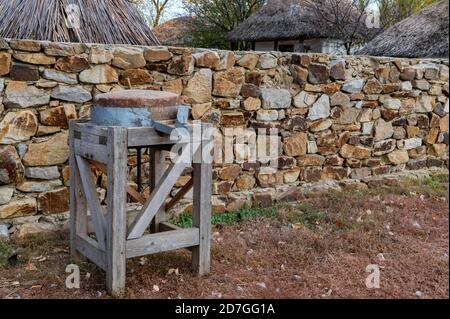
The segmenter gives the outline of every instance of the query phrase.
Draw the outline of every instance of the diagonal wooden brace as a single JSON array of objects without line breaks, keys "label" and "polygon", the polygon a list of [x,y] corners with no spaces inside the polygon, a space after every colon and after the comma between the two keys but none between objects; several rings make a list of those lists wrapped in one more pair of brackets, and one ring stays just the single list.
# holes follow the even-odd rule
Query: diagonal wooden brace
[{"label": "diagonal wooden brace", "polygon": [[105,231],[106,229],[106,221],[102,212],[102,209],[94,186],[92,183],[90,166],[89,166],[87,161],[80,156],[76,155],[76,159],[78,167],[83,188],[83,192],[87,201],[88,206],[91,213],[95,231],[98,242],[99,247],[104,250],[105,249],[106,235]]},{"label": "diagonal wooden brace", "polygon": [[191,178],[187,184],[181,188],[168,204],[167,203],[166,208],[167,212],[169,210],[177,204],[192,188],[193,186],[193,178]]},{"label": "diagonal wooden brace", "polygon": [[[159,210],[164,204],[165,200],[188,164],[186,161],[181,161],[172,164],[166,171],[157,184],[146,204],[131,226],[128,233],[128,240],[140,238],[143,234]],[[200,145],[196,143],[192,144],[189,144],[184,147],[181,158],[187,158],[187,154],[190,154],[192,145],[192,153],[195,153]]]}]

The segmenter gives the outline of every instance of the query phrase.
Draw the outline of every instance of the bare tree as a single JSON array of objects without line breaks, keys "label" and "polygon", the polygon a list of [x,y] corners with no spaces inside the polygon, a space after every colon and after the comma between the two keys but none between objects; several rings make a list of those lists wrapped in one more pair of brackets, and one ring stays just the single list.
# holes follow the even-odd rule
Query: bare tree
[{"label": "bare tree", "polygon": [[391,26],[404,19],[405,19],[421,10],[427,6],[436,2],[438,0],[375,0],[380,14],[381,25],[385,28],[389,28]]},{"label": "bare tree", "polygon": [[158,26],[162,21],[165,15],[174,3],[174,0],[131,0],[131,2],[135,4],[144,16],[148,21],[152,27]]},{"label": "bare tree", "polygon": [[197,45],[207,47],[213,47],[225,49],[246,49],[248,44],[242,43],[231,43],[226,39],[227,34],[253,14],[263,5],[266,0],[183,0],[183,4],[186,11],[192,16],[196,18],[197,23],[192,27],[194,35],[194,41]]},{"label": "bare tree", "polygon": [[373,0],[311,0],[309,2],[313,9],[314,15],[313,22],[319,24],[321,28],[328,28],[334,36],[343,42],[347,54],[351,54],[356,47],[360,46],[372,38],[379,30],[370,28],[366,26],[366,20],[370,5]]}]

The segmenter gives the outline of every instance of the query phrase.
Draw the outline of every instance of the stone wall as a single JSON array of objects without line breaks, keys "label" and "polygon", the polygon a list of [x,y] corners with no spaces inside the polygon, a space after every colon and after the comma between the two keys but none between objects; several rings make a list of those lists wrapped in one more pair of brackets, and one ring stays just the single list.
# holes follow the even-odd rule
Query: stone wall
[{"label": "stone wall", "polygon": [[[281,144],[277,170],[266,168],[264,163],[246,163],[244,158],[239,158],[236,148],[236,163],[214,167],[213,204],[216,213],[235,209],[247,202],[268,205],[274,201],[299,199],[306,186],[317,182],[364,187],[365,183],[385,174],[434,167],[448,167],[449,72],[448,60],[416,60],[351,56],[343,57],[271,53],[209,51],[197,49],[154,47],[127,47],[6,40],[0,39],[0,224],[19,234],[53,229],[59,220],[67,220],[68,200],[68,168],[67,123],[69,119],[88,118],[93,96],[99,93],[125,89],[129,87],[169,91],[181,95],[186,103],[192,106],[192,118],[210,122],[221,128],[277,128]],[[136,158],[130,153],[130,183],[136,180]],[[99,196],[105,197],[104,180],[98,172]],[[190,211],[189,194],[187,201],[177,206],[176,211]],[[190,179],[188,175],[178,180],[177,187],[184,185]],[[148,156],[144,156],[144,169],[148,171]]]}]

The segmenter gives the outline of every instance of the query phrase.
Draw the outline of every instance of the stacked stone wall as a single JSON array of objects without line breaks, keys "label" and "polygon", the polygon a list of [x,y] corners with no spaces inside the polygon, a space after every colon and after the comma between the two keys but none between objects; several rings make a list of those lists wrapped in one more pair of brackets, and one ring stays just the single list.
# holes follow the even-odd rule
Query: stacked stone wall
[{"label": "stacked stone wall", "polygon": [[[96,94],[132,88],[170,91],[181,96],[185,104],[191,105],[191,119],[213,123],[223,135],[232,129],[237,137],[245,129],[277,130],[275,141],[279,145],[277,170],[269,166],[265,159],[258,157],[256,162],[248,162],[245,152],[238,144],[233,147],[233,162],[214,165],[212,202],[216,213],[237,209],[245,203],[268,205],[275,201],[300,199],[305,185],[323,183],[361,187],[383,175],[404,171],[448,166],[449,84],[448,60],[381,58],[357,56],[331,56],[316,54],[306,54],[238,52],[166,47],[134,47],[76,44],[0,39],[0,224],[7,225],[9,231],[21,234],[53,229],[56,222],[67,219],[68,201],[68,162],[67,129],[69,119],[88,118],[92,99]],[[136,183],[136,156],[130,152],[130,183]],[[100,199],[105,198],[104,178],[97,172]],[[188,193],[187,200],[174,210],[188,212],[191,208]],[[190,179],[188,170],[175,187],[182,187]],[[148,173],[148,156],[144,155],[143,168]]]}]

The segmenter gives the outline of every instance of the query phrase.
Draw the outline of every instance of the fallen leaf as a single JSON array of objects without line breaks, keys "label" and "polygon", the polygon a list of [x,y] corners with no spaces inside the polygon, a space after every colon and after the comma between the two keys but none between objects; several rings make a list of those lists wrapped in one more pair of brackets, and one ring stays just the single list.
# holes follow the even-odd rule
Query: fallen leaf
[{"label": "fallen leaf", "polygon": [[145,265],[147,260],[145,257],[141,257],[138,262],[140,265]]},{"label": "fallen leaf", "polygon": [[30,263],[26,265],[25,269],[28,271],[36,271],[37,269],[37,267],[32,263]]},{"label": "fallen leaf", "polygon": [[261,283],[257,283],[256,285],[264,289],[268,288],[267,287],[267,285],[263,282],[259,282]]},{"label": "fallen leaf", "polygon": [[175,269],[171,268],[170,270],[169,268],[168,275],[169,275],[176,274],[174,275],[179,275],[179,269],[177,268]]}]

